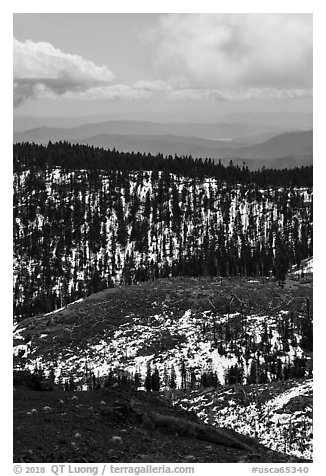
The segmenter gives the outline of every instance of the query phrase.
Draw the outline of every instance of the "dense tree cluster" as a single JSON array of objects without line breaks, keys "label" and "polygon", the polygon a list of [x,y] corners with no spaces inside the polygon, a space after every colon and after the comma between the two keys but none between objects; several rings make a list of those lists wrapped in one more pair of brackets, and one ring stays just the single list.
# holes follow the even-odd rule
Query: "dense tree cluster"
[{"label": "dense tree cluster", "polygon": [[228,166],[224,166],[220,161],[216,162],[211,159],[194,159],[190,156],[170,156],[165,157],[161,154],[153,155],[148,153],[120,152],[115,149],[108,150],[91,146],[61,142],[53,143],[49,142],[47,146],[32,144],[27,142],[14,144],[14,171],[19,173],[25,170],[44,170],[59,167],[64,170],[91,170],[100,171],[160,171],[202,180],[206,177],[213,177],[229,184],[255,184],[259,186],[313,187],[313,177],[312,166],[280,170],[263,168],[257,171],[250,171],[247,166],[234,166],[231,159]]},{"label": "dense tree cluster", "polygon": [[[290,311],[281,313],[272,320],[266,319],[260,331],[248,323],[248,317],[243,310],[229,321],[218,323],[218,318],[214,317],[213,322],[206,322],[202,330],[203,339],[211,343],[212,349],[218,349],[220,356],[236,356],[237,362],[229,367],[225,376],[226,384],[245,384],[265,383],[277,380],[286,380],[290,378],[301,378],[312,374],[312,362],[311,358],[313,347],[313,330],[312,314],[310,309],[311,303],[307,297],[305,312]],[[276,342],[275,333],[279,336]]]}]

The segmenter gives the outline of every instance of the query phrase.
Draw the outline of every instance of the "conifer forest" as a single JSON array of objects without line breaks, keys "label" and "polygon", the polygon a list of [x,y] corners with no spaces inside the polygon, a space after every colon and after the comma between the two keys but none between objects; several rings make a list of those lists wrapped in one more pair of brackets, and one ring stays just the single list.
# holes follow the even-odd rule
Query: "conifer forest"
[{"label": "conifer forest", "polygon": [[288,269],[312,255],[312,167],[277,170],[263,168],[253,172],[244,166],[224,166],[211,160],[133,153],[128,153],[60,142],[45,146],[26,143],[14,144],[14,316],[17,321],[60,308],[87,295],[121,284],[129,284],[166,277],[189,276],[234,277],[273,276],[282,284]]}]

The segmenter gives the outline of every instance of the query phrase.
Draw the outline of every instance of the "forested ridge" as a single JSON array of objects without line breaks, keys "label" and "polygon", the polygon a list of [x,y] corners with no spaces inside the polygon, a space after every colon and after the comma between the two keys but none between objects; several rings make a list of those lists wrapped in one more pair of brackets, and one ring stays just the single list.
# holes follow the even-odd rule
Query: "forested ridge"
[{"label": "forested ridge", "polygon": [[170,276],[266,276],[272,273],[281,282],[289,267],[312,255],[312,167],[280,170],[266,169],[252,172],[245,167],[224,166],[211,160],[194,160],[190,157],[167,157],[136,153],[125,153],[66,143],[50,143],[46,146],[24,143],[14,145],[14,313],[17,320],[56,309],[84,296],[121,283],[127,284]]},{"label": "forested ridge", "polygon": [[18,173],[24,170],[34,168],[43,170],[58,167],[68,170],[81,169],[111,171],[137,171],[141,170],[154,171],[159,171],[201,179],[208,176],[232,184],[254,184],[258,186],[275,186],[312,187],[313,183],[312,166],[298,167],[290,169],[267,169],[263,167],[256,171],[250,171],[244,162],[243,167],[234,166],[231,159],[228,166],[223,165],[220,160],[216,161],[209,159],[194,159],[190,156],[170,156],[165,157],[161,154],[156,155],[141,153],[120,152],[116,149],[108,150],[91,146],[61,142],[53,143],[49,142],[47,146],[28,143],[14,143],[14,171]]}]

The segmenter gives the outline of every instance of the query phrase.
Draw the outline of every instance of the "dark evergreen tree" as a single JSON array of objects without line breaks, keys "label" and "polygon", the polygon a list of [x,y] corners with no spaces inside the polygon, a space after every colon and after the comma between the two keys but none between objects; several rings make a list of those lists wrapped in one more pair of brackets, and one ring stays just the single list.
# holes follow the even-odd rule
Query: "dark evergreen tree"
[{"label": "dark evergreen tree", "polygon": [[159,391],[160,389],[160,378],[159,373],[157,368],[156,367],[152,375],[151,376],[151,389],[154,391]]},{"label": "dark evergreen tree", "polygon": [[170,389],[175,389],[177,387],[176,380],[176,375],[175,370],[173,364],[171,367],[170,378],[169,385]]},{"label": "dark evergreen tree", "polygon": [[151,366],[149,362],[147,365],[147,370],[145,380],[145,387],[146,391],[151,391],[152,389],[152,375]]}]

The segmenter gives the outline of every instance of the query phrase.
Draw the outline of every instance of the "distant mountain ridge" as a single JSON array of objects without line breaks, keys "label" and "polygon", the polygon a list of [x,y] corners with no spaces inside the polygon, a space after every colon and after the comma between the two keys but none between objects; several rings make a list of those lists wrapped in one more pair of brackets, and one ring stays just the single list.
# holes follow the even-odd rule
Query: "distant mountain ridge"
[{"label": "distant mountain ridge", "polygon": [[292,113],[281,111],[277,113],[240,113],[228,115],[213,115],[206,111],[205,115],[197,110],[181,115],[177,115],[167,111],[159,111],[150,113],[145,111],[123,111],[119,111],[85,116],[57,116],[23,115],[14,113],[13,124],[14,132],[21,132],[27,130],[41,127],[68,128],[94,123],[98,123],[106,121],[120,121],[155,122],[167,124],[176,123],[185,123],[189,122],[198,123],[233,123],[257,125],[261,126],[263,124],[269,127],[269,132],[275,131],[284,132],[295,130],[308,130],[313,128],[313,120],[312,113]]},{"label": "distant mountain ridge", "polygon": [[313,130],[307,131],[291,132],[278,135],[261,144],[257,144],[246,148],[238,149],[237,152],[241,158],[279,158],[285,156],[301,156],[313,154]]},{"label": "distant mountain ridge", "polygon": [[313,130],[284,132],[280,134],[271,132],[266,125],[259,126],[250,124],[206,123],[207,124],[182,123],[168,124],[151,122],[131,121],[106,121],[99,123],[89,124],[71,128],[52,128],[42,127],[14,134],[14,142],[33,142],[45,145],[49,142],[64,141],[79,143],[102,148],[116,149],[123,152],[136,152],[169,155],[185,155],[197,158],[210,158],[216,160],[221,159],[224,163],[232,159],[235,164],[241,165],[245,161],[249,168],[253,169],[263,166],[282,168],[292,166],[311,165],[313,154]]},{"label": "distant mountain ridge", "polygon": [[231,122],[239,122],[247,124],[263,124],[274,125],[276,124],[280,127],[290,127],[300,129],[300,130],[311,129],[313,128],[313,116],[312,112],[302,113],[284,112],[283,110],[282,112],[268,113],[258,113],[260,112],[252,113],[236,113],[228,115],[224,117],[225,120]]},{"label": "distant mountain ridge", "polygon": [[137,135],[173,135],[191,137],[199,137],[205,139],[217,140],[222,139],[233,139],[240,136],[251,136],[268,132],[275,132],[275,136],[279,133],[284,132],[284,128],[262,124],[249,124],[224,122],[212,123],[197,123],[193,122],[185,123],[162,123],[158,122],[121,120],[122,121],[107,121],[95,123],[91,123],[69,128],[61,127],[39,127],[14,134],[14,141],[29,140],[47,140],[84,139],[95,135],[104,134]]},{"label": "distant mountain ridge", "polygon": [[221,158],[258,159],[275,159],[292,156],[299,157],[313,155],[313,135],[312,131],[298,132],[286,133],[272,138],[263,143],[250,146],[242,146],[238,143],[226,141],[215,141],[198,138],[182,138],[178,136],[134,136],[101,134],[86,139],[80,142],[90,145],[106,148],[116,148],[124,152],[133,151],[140,152],[161,153],[165,155],[173,154],[182,155],[191,155],[194,157],[207,157],[215,159]]}]

